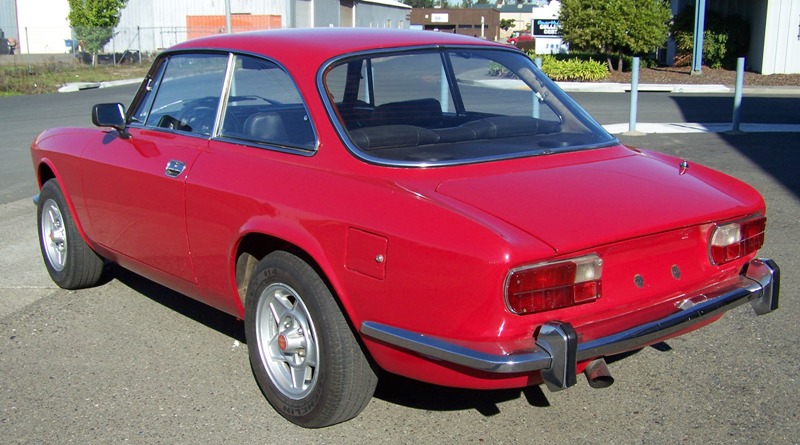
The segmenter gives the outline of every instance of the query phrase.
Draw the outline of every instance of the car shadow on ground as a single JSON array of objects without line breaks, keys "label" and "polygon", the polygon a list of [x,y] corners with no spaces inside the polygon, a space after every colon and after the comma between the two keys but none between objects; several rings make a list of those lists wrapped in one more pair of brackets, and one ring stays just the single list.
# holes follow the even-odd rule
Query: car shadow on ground
[{"label": "car shadow on ground", "polygon": [[[545,408],[550,406],[544,384],[517,389],[493,390],[474,390],[445,387],[426,383],[387,373],[382,373],[374,396],[387,402],[411,408],[433,411],[446,411],[475,410],[487,417],[493,416],[500,413],[499,404],[523,397],[531,407]],[[608,364],[623,360],[640,352],[643,348],[611,356],[605,358]],[[666,342],[659,342],[650,347],[662,352],[672,350]],[[577,375],[577,385],[589,385],[584,376]]]},{"label": "car shadow on ground", "polygon": [[[440,386],[413,380],[381,371],[374,397],[390,403],[411,408],[432,411],[451,411],[474,410],[487,417],[500,414],[499,404],[523,397],[530,406],[543,408],[550,406],[543,384],[519,389],[493,390],[473,390]],[[108,264],[104,273],[103,284],[116,280],[145,297],[200,324],[241,342],[246,345],[243,321],[184,295],[167,288],[114,264]],[[605,358],[609,364],[638,353],[638,350]],[[651,346],[662,351],[670,349],[664,342]],[[584,377],[579,375],[577,384],[587,384]]]},{"label": "car shadow on ground", "polygon": [[521,389],[489,390],[474,390],[445,387],[426,383],[387,373],[381,373],[374,397],[390,403],[412,408],[430,411],[450,411],[475,410],[487,417],[500,414],[499,404],[524,397],[530,406],[547,408],[550,404],[541,386],[533,386]]},{"label": "car shadow on ground", "polygon": [[245,344],[244,325],[242,321],[230,315],[184,295],[169,289],[119,266],[110,264],[103,273],[108,275],[109,281],[115,279],[140,294],[167,308],[183,315],[199,323]]}]

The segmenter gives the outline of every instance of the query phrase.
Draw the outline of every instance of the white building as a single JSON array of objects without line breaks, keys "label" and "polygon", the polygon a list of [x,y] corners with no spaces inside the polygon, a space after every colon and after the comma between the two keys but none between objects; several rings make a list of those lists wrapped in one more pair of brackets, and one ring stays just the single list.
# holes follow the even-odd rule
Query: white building
[{"label": "white building", "polygon": [[[408,16],[411,7],[394,0],[230,0],[232,32],[238,32],[278,28],[337,27],[378,27],[409,28]],[[143,51],[152,51],[165,48],[188,39],[226,32],[226,21],[225,0],[215,0],[204,2],[193,0],[130,0],[123,11],[117,29],[118,33],[112,44],[117,52],[126,49],[139,49]]]},{"label": "white building", "polygon": [[[232,31],[236,32],[274,28],[343,27],[409,28],[410,7],[395,0],[230,0]],[[122,13],[115,37],[106,47],[106,51],[117,52],[128,50],[155,51],[194,37],[226,32],[226,0],[213,0],[201,2],[194,0],[129,0]],[[0,27],[6,38],[13,37],[19,42],[18,53],[57,54],[71,51],[68,42],[73,36],[67,18],[69,8],[67,0],[0,0]]]},{"label": "white building", "polygon": [[0,0],[0,29],[5,34],[5,38],[13,37],[18,41],[17,53],[35,53],[54,54],[67,52],[66,40],[71,39],[72,34],[67,17],[69,13],[69,8],[67,0]]}]

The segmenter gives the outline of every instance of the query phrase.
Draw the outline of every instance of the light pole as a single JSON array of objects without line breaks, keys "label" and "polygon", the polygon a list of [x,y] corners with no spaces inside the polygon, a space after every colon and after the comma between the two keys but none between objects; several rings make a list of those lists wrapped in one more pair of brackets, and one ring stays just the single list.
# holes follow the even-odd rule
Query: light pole
[{"label": "light pole", "polygon": [[702,65],[703,49],[704,20],[705,12],[705,0],[696,0],[695,20],[694,29],[694,43],[692,61],[692,70],[691,74],[701,74]]}]

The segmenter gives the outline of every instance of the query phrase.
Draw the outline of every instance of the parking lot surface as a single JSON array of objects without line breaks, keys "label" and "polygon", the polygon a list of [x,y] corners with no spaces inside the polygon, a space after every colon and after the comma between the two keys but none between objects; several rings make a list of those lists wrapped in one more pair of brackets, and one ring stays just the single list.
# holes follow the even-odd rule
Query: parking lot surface
[{"label": "parking lot surface", "polygon": [[[795,171],[800,159],[797,133],[699,134],[660,134],[620,138],[626,144],[655,149],[722,170],[755,186],[768,202],[768,239],[761,255],[774,258],[782,268],[780,310],[760,318],[748,307],[737,308],[718,322],[682,337],[610,360],[609,368],[617,383],[606,389],[591,389],[580,375],[578,386],[553,394],[542,387],[501,391],[470,391],[433,386],[385,375],[369,407],[355,420],[321,430],[304,430],[285,421],[265,402],[250,372],[242,322],[118,268],[109,266],[103,286],[75,292],[54,287],[39,258],[34,209],[29,196],[36,192],[29,160],[22,156],[6,169],[20,173],[21,183],[6,188],[9,197],[0,206],[0,437],[2,444],[67,443],[459,443],[606,443],[629,444],[720,443],[800,444],[800,314],[797,271],[800,266],[800,181]],[[1,119],[0,127],[15,141],[34,138],[37,128],[85,119],[69,110],[55,118],[18,119],[12,129]],[[121,91],[74,97],[77,106],[126,95]],[[8,137],[0,146],[4,156],[11,150]],[[24,108],[25,98],[13,102]]]}]

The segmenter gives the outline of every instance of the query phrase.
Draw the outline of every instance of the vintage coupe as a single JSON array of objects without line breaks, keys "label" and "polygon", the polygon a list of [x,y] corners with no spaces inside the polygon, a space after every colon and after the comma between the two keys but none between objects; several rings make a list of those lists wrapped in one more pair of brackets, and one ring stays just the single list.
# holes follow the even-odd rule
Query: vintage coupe
[{"label": "vintage coupe", "polygon": [[244,320],[251,365],[264,396],[286,419],[306,427],[326,426],[353,418],[370,402],[380,370],[436,384],[477,389],[517,388],[544,383],[554,391],[572,386],[581,371],[595,387],[612,382],[603,357],[646,346],[709,324],[731,308],[749,301],[759,315],[778,307],[779,268],[773,261],[754,257],[764,241],[765,202],[753,188],[724,174],[684,160],[621,145],[515,48],[470,37],[409,30],[311,29],[223,35],[181,43],[159,55],[127,110],[120,104],[96,104],[91,118],[102,129],[67,128],[44,131],[31,146],[40,191],[36,198],[41,248],[47,269],[57,285],[71,290],[97,284],[106,263],[110,261]]}]

